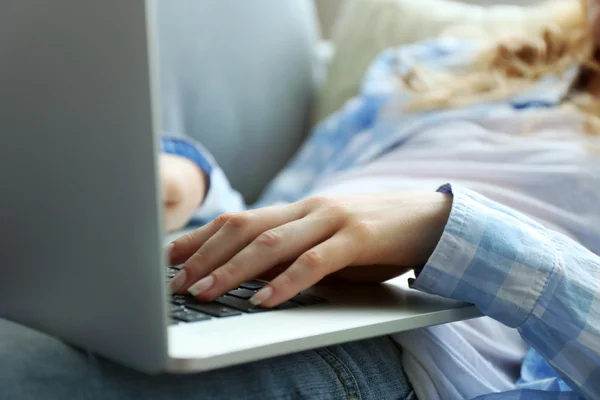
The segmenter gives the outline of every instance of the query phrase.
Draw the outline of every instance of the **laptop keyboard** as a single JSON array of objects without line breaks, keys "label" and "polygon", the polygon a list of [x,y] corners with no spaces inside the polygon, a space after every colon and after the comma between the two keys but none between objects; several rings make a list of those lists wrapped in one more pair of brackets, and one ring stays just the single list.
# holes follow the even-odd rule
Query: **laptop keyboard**
[{"label": "laptop keyboard", "polygon": [[[269,312],[308,306],[325,303],[328,301],[323,298],[311,295],[301,293],[290,300],[274,308],[267,309],[267,308],[256,307],[249,302],[249,299],[259,290],[268,283],[257,279],[243,283],[237,288],[218,298],[213,302],[209,303],[199,302],[190,295],[171,295],[170,302],[170,310],[171,324],[176,324],[194,322],[205,321],[215,318],[221,318],[261,312]],[[180,269],[173,267],[168,267],[167,274],[167,282],[171,280]]]}]

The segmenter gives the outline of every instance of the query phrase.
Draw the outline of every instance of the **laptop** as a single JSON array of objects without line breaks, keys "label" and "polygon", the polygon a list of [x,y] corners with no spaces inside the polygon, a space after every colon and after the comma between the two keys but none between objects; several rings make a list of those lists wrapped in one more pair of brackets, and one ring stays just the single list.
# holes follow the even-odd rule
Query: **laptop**
[{"label": "laptop", "polygon": [[476,307],[409,290],[406,275],[379,285],[316,285],[283,307],[266,311],[250,308],[246,299],[265,282],[250,280],[215,303],[201,304],[190,298],[170,296],[166,283],[175,271],[167,267],[163,250],[166,239],[163,233],[157,164],[160,120],[156,62],[155,13],[153,1],[136,0],[70,1],[3,0],[0,6],[0,174],[1,187],[0,210],[2,229],[0,273],[0,317],[13,320],[141,371],[181,373],[203,371],[299,351],[479,316]]}]

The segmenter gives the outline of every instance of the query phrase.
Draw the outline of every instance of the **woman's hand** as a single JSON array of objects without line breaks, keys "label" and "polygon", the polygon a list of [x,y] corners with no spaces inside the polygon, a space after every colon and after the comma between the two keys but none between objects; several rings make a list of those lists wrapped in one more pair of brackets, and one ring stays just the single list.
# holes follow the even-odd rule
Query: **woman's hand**
[{"label": "woman's hand", "polygon": [[399,193],[312,198],[284,206],[271,207],[234,214],[224,214],[205,226],[173,242],[169,250],[171,265],[183,264],[182,270],[171,282],[171,291],[181,293],[187,290],[201,301],[211,301],[243,282],[276,270],[278,275],[252,299],[252,303],[267,307],[273,307],[291,298],[326,277],[350,266],[363,270],[362,275],[368,275],[370,266],[378,265],[377,274],[382,275],[382,267],[400,271],[425,264],[441,237],[450,212],[452,196],[440,193],[401,192]]},{"label": "woman's hand", "polygon": [[199,207],[203,200],[206,192],[206,178],[204,173],[194,162],[186,158],[180,156],[162,153],[160,156],[159,163],[162,197],[164,209],[164,224],[166,232],[172,232],[182,228],[188,223],[195,210]]}]

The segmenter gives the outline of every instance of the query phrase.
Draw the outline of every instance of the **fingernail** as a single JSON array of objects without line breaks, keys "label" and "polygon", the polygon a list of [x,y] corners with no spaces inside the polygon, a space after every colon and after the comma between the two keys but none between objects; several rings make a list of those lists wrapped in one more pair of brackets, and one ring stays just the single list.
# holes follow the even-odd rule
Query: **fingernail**
[{"label": "fingernail", "polygon": [[194,296],[197,296],[209,289],[213,284],[215,279],[212,275],[209,275],[188,288],[188,292]]},{"label": "fingernail", "polygon": [[164,252],[167,260],[170,265],[172,251],[174,247],[174,243],[172,242],[165,246]]},{"label": "fingernail", "polygon": [[187,279],[187,274],[185,270],[186,269],[182,269],[174,276],[170,283],[170,291],[173,293],[177,292],[185,283]]},{"label": "fingernail", "polygon": [[254,306],[258,306],[259,305],[265,301],[272,295],[273,291],[273,289],[269,286],[267,286],[262,289],[255,295],[251,298],[249,300]]}]

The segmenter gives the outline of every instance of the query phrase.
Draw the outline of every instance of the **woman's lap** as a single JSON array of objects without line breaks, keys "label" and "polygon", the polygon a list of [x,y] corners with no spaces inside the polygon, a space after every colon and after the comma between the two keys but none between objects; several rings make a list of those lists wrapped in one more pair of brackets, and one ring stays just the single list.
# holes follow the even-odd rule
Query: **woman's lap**
[{"label": "woman's lap", "polygon": [[148,376],[76,349],[48,336],[5,320],[0,319],[0,399],[117,399],[200,399],[204,400],[219,399],[377,399],[413,399],[414,395],[402,368],[400,349],[387,337],[377,338],[314,350],[200,374]]}]

